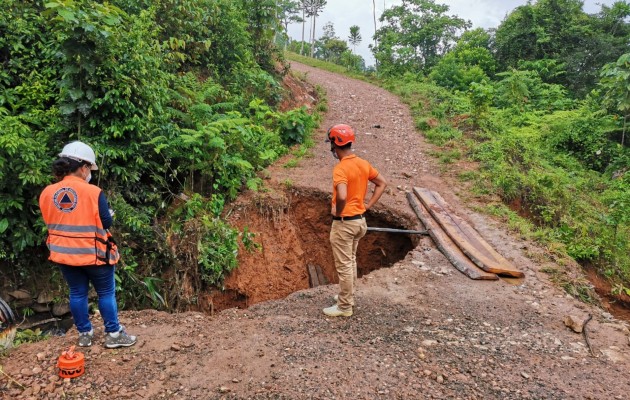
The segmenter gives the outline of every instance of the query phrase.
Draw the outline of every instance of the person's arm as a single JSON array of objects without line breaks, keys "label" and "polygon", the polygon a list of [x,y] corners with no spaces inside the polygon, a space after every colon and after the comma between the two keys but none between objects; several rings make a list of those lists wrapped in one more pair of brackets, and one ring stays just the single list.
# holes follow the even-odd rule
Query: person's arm
[{"label": "person's arm", "polygon": [[109,210],[109,205],[105,194],[101,191],[99,195],[98,203],[99,213],[100,218],[104,229],[108,229],[112,226],[113,222],[113,218]]},{"label": "person's arm", "polygon": [[342,212],[345,207],[347,199],[347,183],[339,183],[336,187],[336,199],[335,210],[331,210],[334,216],[341,216]]},{"label": "person's arm", "polygon": [[384,191],[387,185],[386,179],[379,173],[375,178],[370,181],[375,185],[373,193],[369,201],[366,206],[366,211],[370,209],[373,205],[377,203]]}]

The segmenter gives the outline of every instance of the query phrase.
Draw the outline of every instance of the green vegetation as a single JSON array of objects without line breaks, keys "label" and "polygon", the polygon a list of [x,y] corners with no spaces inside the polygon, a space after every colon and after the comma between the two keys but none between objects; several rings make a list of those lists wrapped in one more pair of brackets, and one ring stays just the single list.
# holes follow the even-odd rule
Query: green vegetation
[{"label": "green vegetation", "polygon": [[408,0],[398,6],[394,6],[384,11],[380,18],[384,26],[377,30],[375,36],[377,44],[373,51],[381,73],[385,75],[397,75],[406,72],[417,72],[432,68],[448,50],[458,31],[470,26],[470,22],[455,16],[446,15],[449,6],[438,4],[430,0]]},{"label": "green vegetation", "polygon": [[33,343],[44,340],[48,339],[49,335],[44,333],[38,328],[34,330],[28,329],[22,329],[17,331],[15,337],[13,341],[13,346],[17,347],[22,344],[29,343]]},{"label": "green vegetation", "polygon": [[318,59],[300,55],[292,51],[290,46],[288,51],[285,53],[285,57],[289,60],[295,61],[318,68],[341,74],[344,74],[351,77],[368,81],[371,81],[370,76],[356,71],[353,71],[341,65],[332,63],[328,61]]},{"label": "green vegetation", "polygon": [[[369,68],[353,50],[363,40],[358,25],[338,36],[331,23],[324,23],[324,35],[316,40],[314,27],[327,1],[253,0],[115,0],[105,3],[92,0],[23,1],[0,0],[0,184],[0,268],[22,285],[49,268],[37,198],[43,187],[51,182],[50,164],[63,144],[79,138],[96,148],[100,169],[93,179],[106,193],[117,215],[114,233],[124,254],[117,273],[122,303],[130,307],[151,305],[181,310],[195,303],[199,289],[219,284],[235,266],[239,247],[255,248],[251,232],[237,232],[222,219],[224,207],[244,188],[260,190],[265,167],[292,150],[289,168],[308,156],[309,134],[319,120],[303,108],[280,113],[277,107],[284,93],[279,82],[288,69],[279,48],[288,48],[287,58],[377,83],[397,94],[409,104],[417,126],[438,150],[436,155],[444,165],[473,160],[480,168],[461,174],[475,195],[499,197],[501,204],[491,203],[486,211],[504,219],[513,230],[546,246],[555,258],[571,257],[612,279],[616,293],[630,291],[630,156],[626,131],[630,107],[629,84],[630,70],[630,4],[621,0],[593,15],[584,14],[580,0],[541,0],[518,7],[494,30],[476,29],[433,0],[408,0],[385,11],[371,47],[378,65]],[[299,41],[288,41],[287,24],[305,23],[310,17],[312,30]],[[583,285],[566,284],[578,295],[584,295]],[[318,103],[316,112],[327,111],[326,101]]]},{"label": "green vegetation", "polygon": [[283,95],[279,81],[288,70],[272,39],[279,26],[273,0],[198,0],[182,2],[173,0],[116,0],[104,3],[91,0],[28,1],[0,0],[0,130],[0,266],[22,284],[34,281],[35,271],[47,269],[44,229],[37,205],[38,194],[51,180],[50,165],[64,144],[77,138],[95,147],[100,168],[93,179],[106,193],[117,215],[113,233],[124,254],[117,273],[122,304],[133,307],[150,305],[182,308],[196,299],[182,288],[197,290],[209,285],[220,285],[225,274],[235,267],[240,237],[249,243],[251,234],[240,235],[221,218],[224,207],[245,187],[256,190],[262,183],[257,174],[296,144],[305,144],[317,121],[302,108],[280,113],[276,107]]},{"label": "green vegetation", "polygon": [[[582,263],[597,266],[602,273],[627,285],[630,280],[630,179],[630,151],[615,140],[618,131],[623,129],[623,122],[602,110],[596,92],[581,102],[559,95],[561,89],[541,82],[525,74],[506,73],[501,80],[486,83],[494,95],[482,114],[476,110],[474,89],[467,93],[445,92],[427,79],[418,80],[414,77],[392,79],[385,82],[386,87],[398,94],[410,105],[418,124],[431,142],[442,147],[440,159],[449,159],[455,154],[466,154],[480,165],[479,174],[466,177],[473,182],[478,195],[497,193],[505,204],[536,225],[529,236],[553,247],[551,243],[562,244],[560,251]],[[518,97],[516,89],[526,90],[530,95],[527,103],[515,101]],[[512,101],[502,100],[510,95]]]},{"label": "green vegetation", "polygon": [[[583,12],[581,0],[541,0],[516,7],[495,31],[468,30],[470,23],[448,13],[449,7],[430,0],[410,0],[384,11],[380,19],[384,26],[376,32],[377,45],[371,48],[378,63],[378,80],[369,74],[359,76],[336,65],[288,54],[290,59],[361,79],[369,79],[398,95],[409,105],[417,127],[439,149],[433,155],[446,165],[463,158],[477,162],[478,170],[461,173],[460,179],[468,182],[475,196],[499,196],[502,204],[490,203],[485,211],[503,219],[524,237],[540,241],[558,261],[565,257],[570,257],[608,277],[617,293],[630,292],[630,152],[626,133],[629,113],[630,41],[630,3],[621,0],[610,6],[603,5],[599,13],[590,15]],[[553,276],[571,293],[586,300],[590,297],[586,284],[558,278],[556,271]]]}]

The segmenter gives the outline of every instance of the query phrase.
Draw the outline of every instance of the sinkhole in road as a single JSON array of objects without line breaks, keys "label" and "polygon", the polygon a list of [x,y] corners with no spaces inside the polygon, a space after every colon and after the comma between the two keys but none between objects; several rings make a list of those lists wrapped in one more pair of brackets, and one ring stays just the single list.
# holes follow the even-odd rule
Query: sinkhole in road
[{"label": "sinkhole in road", "polygon": [[[330,194],[311,189],[293,188],[274,189],[265,193],[252,193],[242,196],[233,206],[227,218],[230,223],[241,231],[249,232],[248,239],[254,244],[248,252],[242,245],[239,254],[239,266],[225,279],[223,290],[214,290],[205,296],[207,308],[216,311],[234,307],[243,308],[264,301],[279,299],[297,291],[307,289],[313,285],[312,273],[309,277],[309,265],[312,272],[316,270],[320,273],[318,281],[333,284],[338,282],[329,239],[331,223],[330,210]],[[419,238],[406,234],[369,231],[360,242],[357,253],[358,278],[378,269],[389,267],[405,257],[415,246]],[[369,227],[379,227],[399,229],[416,229],[411,220],[378,206],[376,211],[367,212],[366,219]]]}]

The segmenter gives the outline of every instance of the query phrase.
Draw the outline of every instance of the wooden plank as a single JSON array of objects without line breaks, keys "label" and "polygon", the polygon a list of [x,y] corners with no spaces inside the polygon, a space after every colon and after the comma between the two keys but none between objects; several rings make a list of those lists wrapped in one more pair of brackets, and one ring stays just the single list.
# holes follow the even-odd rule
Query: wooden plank
[{"label": "wooden plank", "polygon": [[485,272],[473,263],[471,261],[450,238],[439,226],[432,218],[428,211],[424,207],[423,205],[417,202],[415,196],[411,193],[407,193],[407,198],[412,208],[427,230],[430,236],[438,248],[454,267],[470,278],[476,280],[497,280],[498,276],[496,274]]},{"label": "wooden plank", "polygon": [[317,265],[316,266],[316,271],[318,279],[320,285],[324,285],[328,284],[328,281],[323,273],[321,266]]},{"label": "wooden plank", "polygon": [[481,253],[490,258],[493,259],[501,265],[506,266],[506,265],[511,267],[520,274],[519,278],[525,276],[519,271],[505,258],[480,236],[478,232],[464,220],[455,213],[438,192],[433,192],[433,195],[436,201],[443,209],[447,211],[462,231],[468,238],[472,238],[471,242],[475,248],[481,251]]},{"label": "wooden plank", "polygon": [[482,269],[487,272],[519,278],[525,275],[513,266],[510,262],[498,253],[464,220],[453,212],[443,198],[436,193],[424,188],[414,188],[413,191],[435,220],[453,241],[462,251],[467,256]]},{"label": "wooden plank", "polygon": [[307,265],[308,270],[310,285],[311,288],[319,286],[319,281],[315,265],[311,264]]},{"label": "wooden plank", "polygon": [[428,210],[445,231],[470,259],[486,271],[514,277],[523,277],[523,273],[519,271],[506,259],[498,253],[465,221],[454,213],[450,207],[438,193],[422,188],[414,188],[414,190]]}]

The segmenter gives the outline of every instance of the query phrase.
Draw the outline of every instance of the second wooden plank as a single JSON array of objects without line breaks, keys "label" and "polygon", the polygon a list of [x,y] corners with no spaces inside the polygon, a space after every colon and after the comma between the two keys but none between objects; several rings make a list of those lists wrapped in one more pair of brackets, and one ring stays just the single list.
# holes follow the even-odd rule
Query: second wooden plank
[{"label": "second wooden plank", "polygon": [[497,280],[498,276],[496,274],[485,272],[474,264],[466,256],[441,229],[433,219],[423,205],[416,201],[415,196],[411,193],[407,193],[407,198],[412,208],[427,230],[430,236],[438,248],[454,267],[470,278],[476,280]]}]

